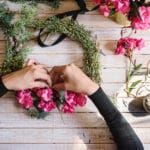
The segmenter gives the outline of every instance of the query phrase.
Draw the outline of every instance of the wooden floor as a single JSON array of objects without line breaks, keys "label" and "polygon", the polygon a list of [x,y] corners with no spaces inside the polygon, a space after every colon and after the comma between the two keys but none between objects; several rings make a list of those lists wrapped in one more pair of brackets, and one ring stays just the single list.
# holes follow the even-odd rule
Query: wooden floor
[{"label": "wooden floor", "polygon": [[[60,115],[57,111],[52,112],[45,120],[32,119],[26,115],[23,109],[16,104],[15,99],[11,93],[7,93],[3,98],[0,98],[0,150],[42,150],[40,149],[48,150],[115,150],[116,148],[113,138],[104,120],[90,100],[89,100],[87,105],[83,108],[78,108],[75,114],[71,115],[63,115],[63,121]],[[120,37],[121,26],[112,21],[111,20],[100,15],[98,11],[94,11],[78,17],[79,23],[84,25],[87,29],[91,31],[92,36],[100,43],[100,47],[105,55],[100,58],[102,65],[102,77],[103,81],[102,86],[106,93],[110,96],[116,96],[117,92],[117,100],[113,100],[115,104],[132,126],[144,144],[145,150],[150,150],[150,116],[142,111],[141,100],[133,100],[133,98],[127,98],[127,96],[123,89],[126,76],[126,69],[128,62],[124,56],[114,56],[115,43]],[[76,42],[69,39],[66,40],[55,46],[43,49],[39,47],[35,41],[29,41],[33,51],[29,58],[35,58],[41,62],[49,66],[50,68],[55,65],[61,65],[70,63],[74,63],[81,67],[82,65],[82,49],[79,43]],[[146,71],[145,67],[150,59],[150,30],[145,31],[138,31],[134,37],[143,37],[146,41],[146,46],[142,51],[135,54],[135,58],[137,58],[137,62],[143,63],[143,67],[142,72]],[[39,4],[39,15],[43,20],[51,15],[69,10],[77,9],[78,8],[76,4],[73,0],[65,0],[57,11],[52,11],[48,5]],[[5,51],[5,44],[4,37],[0,31],[0,63],[2,63]],[[10,8],[15,11],[19,10],[20,5],[16,5],[9,3]],[[89,9],[93,7],[92,0],[86,0]],[[134,77],[143,79],[144,77],[142,74]],[[150,78],[146,84],[150,87]]]}]

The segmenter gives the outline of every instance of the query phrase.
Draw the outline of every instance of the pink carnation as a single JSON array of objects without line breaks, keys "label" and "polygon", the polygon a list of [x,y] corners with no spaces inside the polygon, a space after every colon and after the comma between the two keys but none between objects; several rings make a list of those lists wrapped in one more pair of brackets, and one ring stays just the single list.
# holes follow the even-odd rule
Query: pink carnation
[{"label": "pink carnation", "polygon": [[63,113],[73,113],[75,111],[74,107],[69,105],[67,104],[68,103],[64,104],[61,110]]},{"label": "pink carnation", "polygon": [[76,104],[82,107],[86,104],[87,100],[86,96],[83,94],[79,94],[77,93],[75,97]]},{"label": "pink carnation", "polygon": [[146,7],[142,6],[143,7],[139,7],[139,11],[140,17],[137,17],[133,18],[131,25],[136,29],[141,29],[141,30],[145,29],[149,29],[150,27],[150,7]]},{"label": "pink carnation", "polygon": [[106,17],[108,17],[110,13],[110,9],[105,5],[101,5],[103,6],[99,6],[101,7],[99,8],[102,14]]},{"label": "pink carnation", "polygon": [[36,92],[37,96],[41,98],[41,100],[46,101],[46,102],[51,101],[52,97],[52,95],[53,93],[51,88],[44,88],[42,89],[38,89]]},{"label": "pink carnation", "polygon": [[65,91],[65,99],[67,104],[71,106],[75,106],[76,104],[76,102],[74,98],[75,98],[75,93],[70,91]]},{"label": "pink carnation", "polygon": [[131,38],[125,37],[127,38],[123,38],[119,39],[118,44],[117,42],[117,47],[115,51],[116,56],[117,55],[122,54],[124,54],[128,56],[128,54],[132,51],[136,49],[141,50],[145,45],[145,43],[143,39],[139,39]]},{"label": "pink carnation", "polygon": [[94,0],[95,5],[96,4],[100,4],[100,1],[102,0]]},{"label": "pink carnation", "polygon": [[141,50],[145,45],[145,41],[142,39],[140,39],[136,41],[136,46],[138,50]]},{"label": "pink carnation", "polygon": [[49,112],[54,109],[56,108],[56,103],[52,101],[47,102],[43,101],[42,101],[38,104],[38,108],[42,109],[44,112]]},{"label": "pink carnation", "polygon": [[28,108],[29,108],[33,106],[33,100],[31,95],[31,91],[29,90],[21,90],[23,91],[18,91],[17,94],[17,101],[23,106],[21,107]]},{"label": "pink carnation", "polygon": [[115,9],[116,9],[116,11],[124,14],[129,12],[130,10],[130,1],[128,0],[113,0]]}]

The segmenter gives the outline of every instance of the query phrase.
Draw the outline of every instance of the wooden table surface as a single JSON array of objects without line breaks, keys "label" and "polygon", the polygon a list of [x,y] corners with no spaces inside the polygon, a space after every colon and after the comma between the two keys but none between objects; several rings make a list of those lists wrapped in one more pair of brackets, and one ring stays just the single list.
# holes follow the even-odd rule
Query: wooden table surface
[{"label": "wooden table surface", "polygon": [[[12,93],[8,93],[0,99],[0,149],[5,150],[61,150],[115,150],[116,148],[113,138],[104,120],[90,100],[84,108],[77,108],[76,113],[69,115],[63,115],[63,121],[60,115],[57,111],[52,112],[46,119],[42,120],[33,119],[27,116],[24,110],[18,106]],[[115,100],[115,104],[132,126],[144,144],[146,150],[150,150],[150,116],[140,109],[140,101],[134,101],[133,98],[127,98],[126,93],[122,90],[123,88],[126,76],[126,72],[128,63],[127,59],[123,56],[118,56],[114,55],[114,51],[116,42],[120,37],[121,26],[107,18],[100,15],[98,11],[94,11],[78,16],[78,22],[84,25],[86,29],[90,30],[93,37],[95,39],[100,43],[100,47],[105,55],[101,55],[102,71],[102,80],[103,78],[102,87],[109,96],[113,96],[117,93],[117,99]],[[81,46],[78,42],[68,39],[55,46],[41,49],[34,40],[28,43],[33,50],[29,57],[31,58],[35,58],[42,63],[47,64],[50,68],[56,65],[61,65],[71,63],[73,63],[81,67],[82,65],[82,53],[83,51]],[[135,57],[137,61],[143,63],[143,72],[145,71],[148,60],[150,60],[150,30],[145,31],[138,31],[134,37],[143,37],[146,41],[146,46],[141,52],[136,52]],[[58,13],[79,8],[73,0],[65,0],[57,11],[52,11],[48,5],[40,4],[39,7],[39,16],[43,19]],[[0,59],[1,65],[3,60],[5,51],[5,40],[1,31],[0,34]],[[8,3],[11,9],[17,11],[21,8],[19,4]],[[88,9],[94,7],[92,0],[87,0]],[[136,78],[145,78],[142,74],[135,77]],[[150,86],[150,78],[146,84]]]}]

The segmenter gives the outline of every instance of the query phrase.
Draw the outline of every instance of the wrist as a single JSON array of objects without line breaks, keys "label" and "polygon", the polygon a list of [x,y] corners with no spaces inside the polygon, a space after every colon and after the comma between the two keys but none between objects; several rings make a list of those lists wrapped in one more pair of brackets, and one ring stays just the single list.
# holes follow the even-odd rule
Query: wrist
[{"label": "wrist", "polygon": [[89,85],[87,90],[86,91],[86,95],[90,96],[91,95],[97,91],[99,87],[96,83],[93,82],[93,83]]},{"label": "wrist", "polygon": [[10,80],[9,75],[6,75],[2,77],[2,81],[5,87],[9,90],[13,90]]}]

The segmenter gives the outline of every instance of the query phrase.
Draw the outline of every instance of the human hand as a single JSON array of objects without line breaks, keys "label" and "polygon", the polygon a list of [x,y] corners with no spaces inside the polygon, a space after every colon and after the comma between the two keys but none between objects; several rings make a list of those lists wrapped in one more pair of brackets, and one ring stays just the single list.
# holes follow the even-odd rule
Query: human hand
[{"label": "human hand", "polygon": [[52,80],[52,87],[57,90],[68,90],[73,91],[78,93],[82,93],[87,95],[91,95],[100,87],[95,83],[87,76],[83,73],[81,69],[80,69],[76,66],[74,64],[70,64],[70,65],[61,66],[57,66],[53,67],[49,74]]},{"label": "human hand", "polygon": [[2,80],[7,89],[12,90],[22,90],[29,89],[37,87],[41,88],[51,86],[51,80],[48,74],[48,72],[46,66],[44,65],[37,64],[37,62],[33,60],[29,60],[29,63],[28,61],[27,66],[20,70],[9,74],[2,77]]}]

